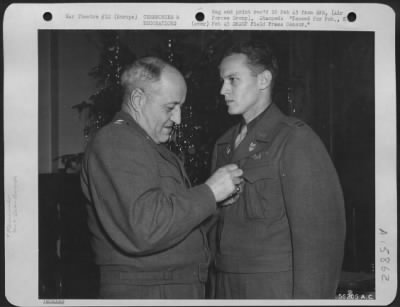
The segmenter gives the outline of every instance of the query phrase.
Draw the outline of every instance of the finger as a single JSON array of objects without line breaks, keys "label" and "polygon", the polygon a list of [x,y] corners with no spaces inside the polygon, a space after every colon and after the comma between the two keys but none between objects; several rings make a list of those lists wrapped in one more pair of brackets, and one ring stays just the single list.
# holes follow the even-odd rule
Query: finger
[{"label": "finger", "polygon": [[219,206],[222,207],[230,205],[237,201],[237,200],[239,197],[238,195],[234,195],[230,197],[229,197],[225,200],[223,202],[219,203]]},{"label": "finger", "polygon": [[240,185],[242,181],[239,177],[234,177],[232,180],[232,182],[236,185]]},{"label": "finger", "polygon": [[238,168],[239,169],[236,169],[232,171],[231,170],[231,175],[234,177],[239,177],[243,175],[243,171],[242,170]]},{"label": "finger", "polygon": [[229,205],[233,203],[233,198],[228,198],[228,199],[218,204],[221,206],[222,207]]},{"label": "finger", "polygon": [[229,164],[224,167],[229,171],[233,171],[238,169],[238,166],[235,164]]}]

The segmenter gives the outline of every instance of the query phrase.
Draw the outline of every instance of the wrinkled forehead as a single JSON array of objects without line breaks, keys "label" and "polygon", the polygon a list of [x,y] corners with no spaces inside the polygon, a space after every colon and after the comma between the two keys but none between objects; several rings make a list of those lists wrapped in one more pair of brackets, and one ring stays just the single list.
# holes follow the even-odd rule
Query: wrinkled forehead
[{"label": "wrinkled forehead", "polygon": [[181,101],[185,99],[187,90],[186,83],[183,77],[180,72],[173,68],[166,67],[162,72],[159,80],[153,84],[153,88],[155,92],[156,92],[160,95],[162,95],[169,99],[176,101]]}]

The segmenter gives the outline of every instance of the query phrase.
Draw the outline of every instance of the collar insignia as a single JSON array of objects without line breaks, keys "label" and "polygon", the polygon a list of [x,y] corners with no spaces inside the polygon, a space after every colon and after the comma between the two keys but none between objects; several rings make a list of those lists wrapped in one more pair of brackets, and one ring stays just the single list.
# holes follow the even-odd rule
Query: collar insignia
[{"label": "collar insignia", "polygon": [[251,141],[249,148],[249,152],[253,151],[256,147],[256,143],[252,142]]},{"label": "collar insignia", "polygon": [[262,155],[260,154],[262,153],[258,153],[253,155],[250,157],[254,160],[260,160]]},{"label": "collar insignia", "polygon": [[114,120],[114,124],[122,124],[124,121],[125,120],[119,119],[115,121]]}]

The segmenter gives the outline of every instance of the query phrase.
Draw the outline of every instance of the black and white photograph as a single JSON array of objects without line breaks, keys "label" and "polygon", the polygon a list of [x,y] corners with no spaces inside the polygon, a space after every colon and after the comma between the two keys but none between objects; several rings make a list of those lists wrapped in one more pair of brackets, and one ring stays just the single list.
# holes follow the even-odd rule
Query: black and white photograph
[{"label": "black and white photograph", "polygon": [[[390,215],[394,181],[381,190],[383,178],[393,179],[377,147],[389,148],[387,161],[391,161],[393,124],[381,118],[382,88],[377,89],[377,71],[383,58],[377,56],[380,39],[372,28],[346,30],[336,27],[306,30],[305,23],[317,17],[318,9],[303,12],[289,22],[266,14],[255,22],[250,15],[269,9],[265,4],[246,14],[242,6],[231,14],[239,29],[223,26],[227,19],[214,8],[211,15],[194,9],[192,28],[170,28],[179,16],[156,13],[142,16],[155,28],[101,27],[39,27],[36,31],[37,53],[36,108],[35,123],[37,206],[29,209],[35,212],[33,247],[36,251],[33,295],[40,304],[63,304],[75,299],[89,305],[106,301],[140,304],[149,300],[175,300],[180,303],[227,304],[239,300],[245,305],[255,303],[268,305],[281,300],[288,305],[304,300],[321,305],[388,301],[382,299],[382,284],[395,282],[396,251],[389,243],[397,226],[380,220],[378,213]],[[23,184],[19,176],[9,175],[7,239],[17,232],[21,209],[16,205],[18,190]],[[87,10],[80,16],[61,9],[63,17],[89,23],[94,19],[136,20],[136,14],[101,14]],[[222,26],[211,29],[194,27],[208,21]],[[359,17],[350,10],[343,10],[346,21]],[[57,18],[57,14],[45,13],[43,20]],[[340,10],[331,10],[331,16],[343,15]],[[386,82],[388,91],[392,91],[392,82]],[[32,140],[25,136],[27,149]],[[298,25],[296,29],[278,29]]]}]

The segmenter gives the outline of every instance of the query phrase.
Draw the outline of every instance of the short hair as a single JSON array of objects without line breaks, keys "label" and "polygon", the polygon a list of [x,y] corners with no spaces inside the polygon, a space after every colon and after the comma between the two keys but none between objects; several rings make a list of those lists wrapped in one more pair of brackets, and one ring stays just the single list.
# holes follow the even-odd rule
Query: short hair
[{"label": "short hair", "polygon": [[247,56],[248,63],[249,67],[254,74],[258,74],[265,70],[269,70],[272,75],[272,80],[275,81],[279,71],[278,62],[274,54],[272,49],[268,43],[263,41],[257,40],[250,40],[248,41],[242,41],[237,43],[233,45],[225,51],[223,58],[235,54],[243,54]]},{"label": "short hair", "polygon": [[126,67],[121,75],[121,85],[123,93],[123,103],[127,101],[130,96],[133,89],[138,88],[143,90],[148,87],[149,83],[153,83],[159,81],[163,70],[169,64],[161,59],[154,57],[145,57],[137,60],[131,64]]}]

